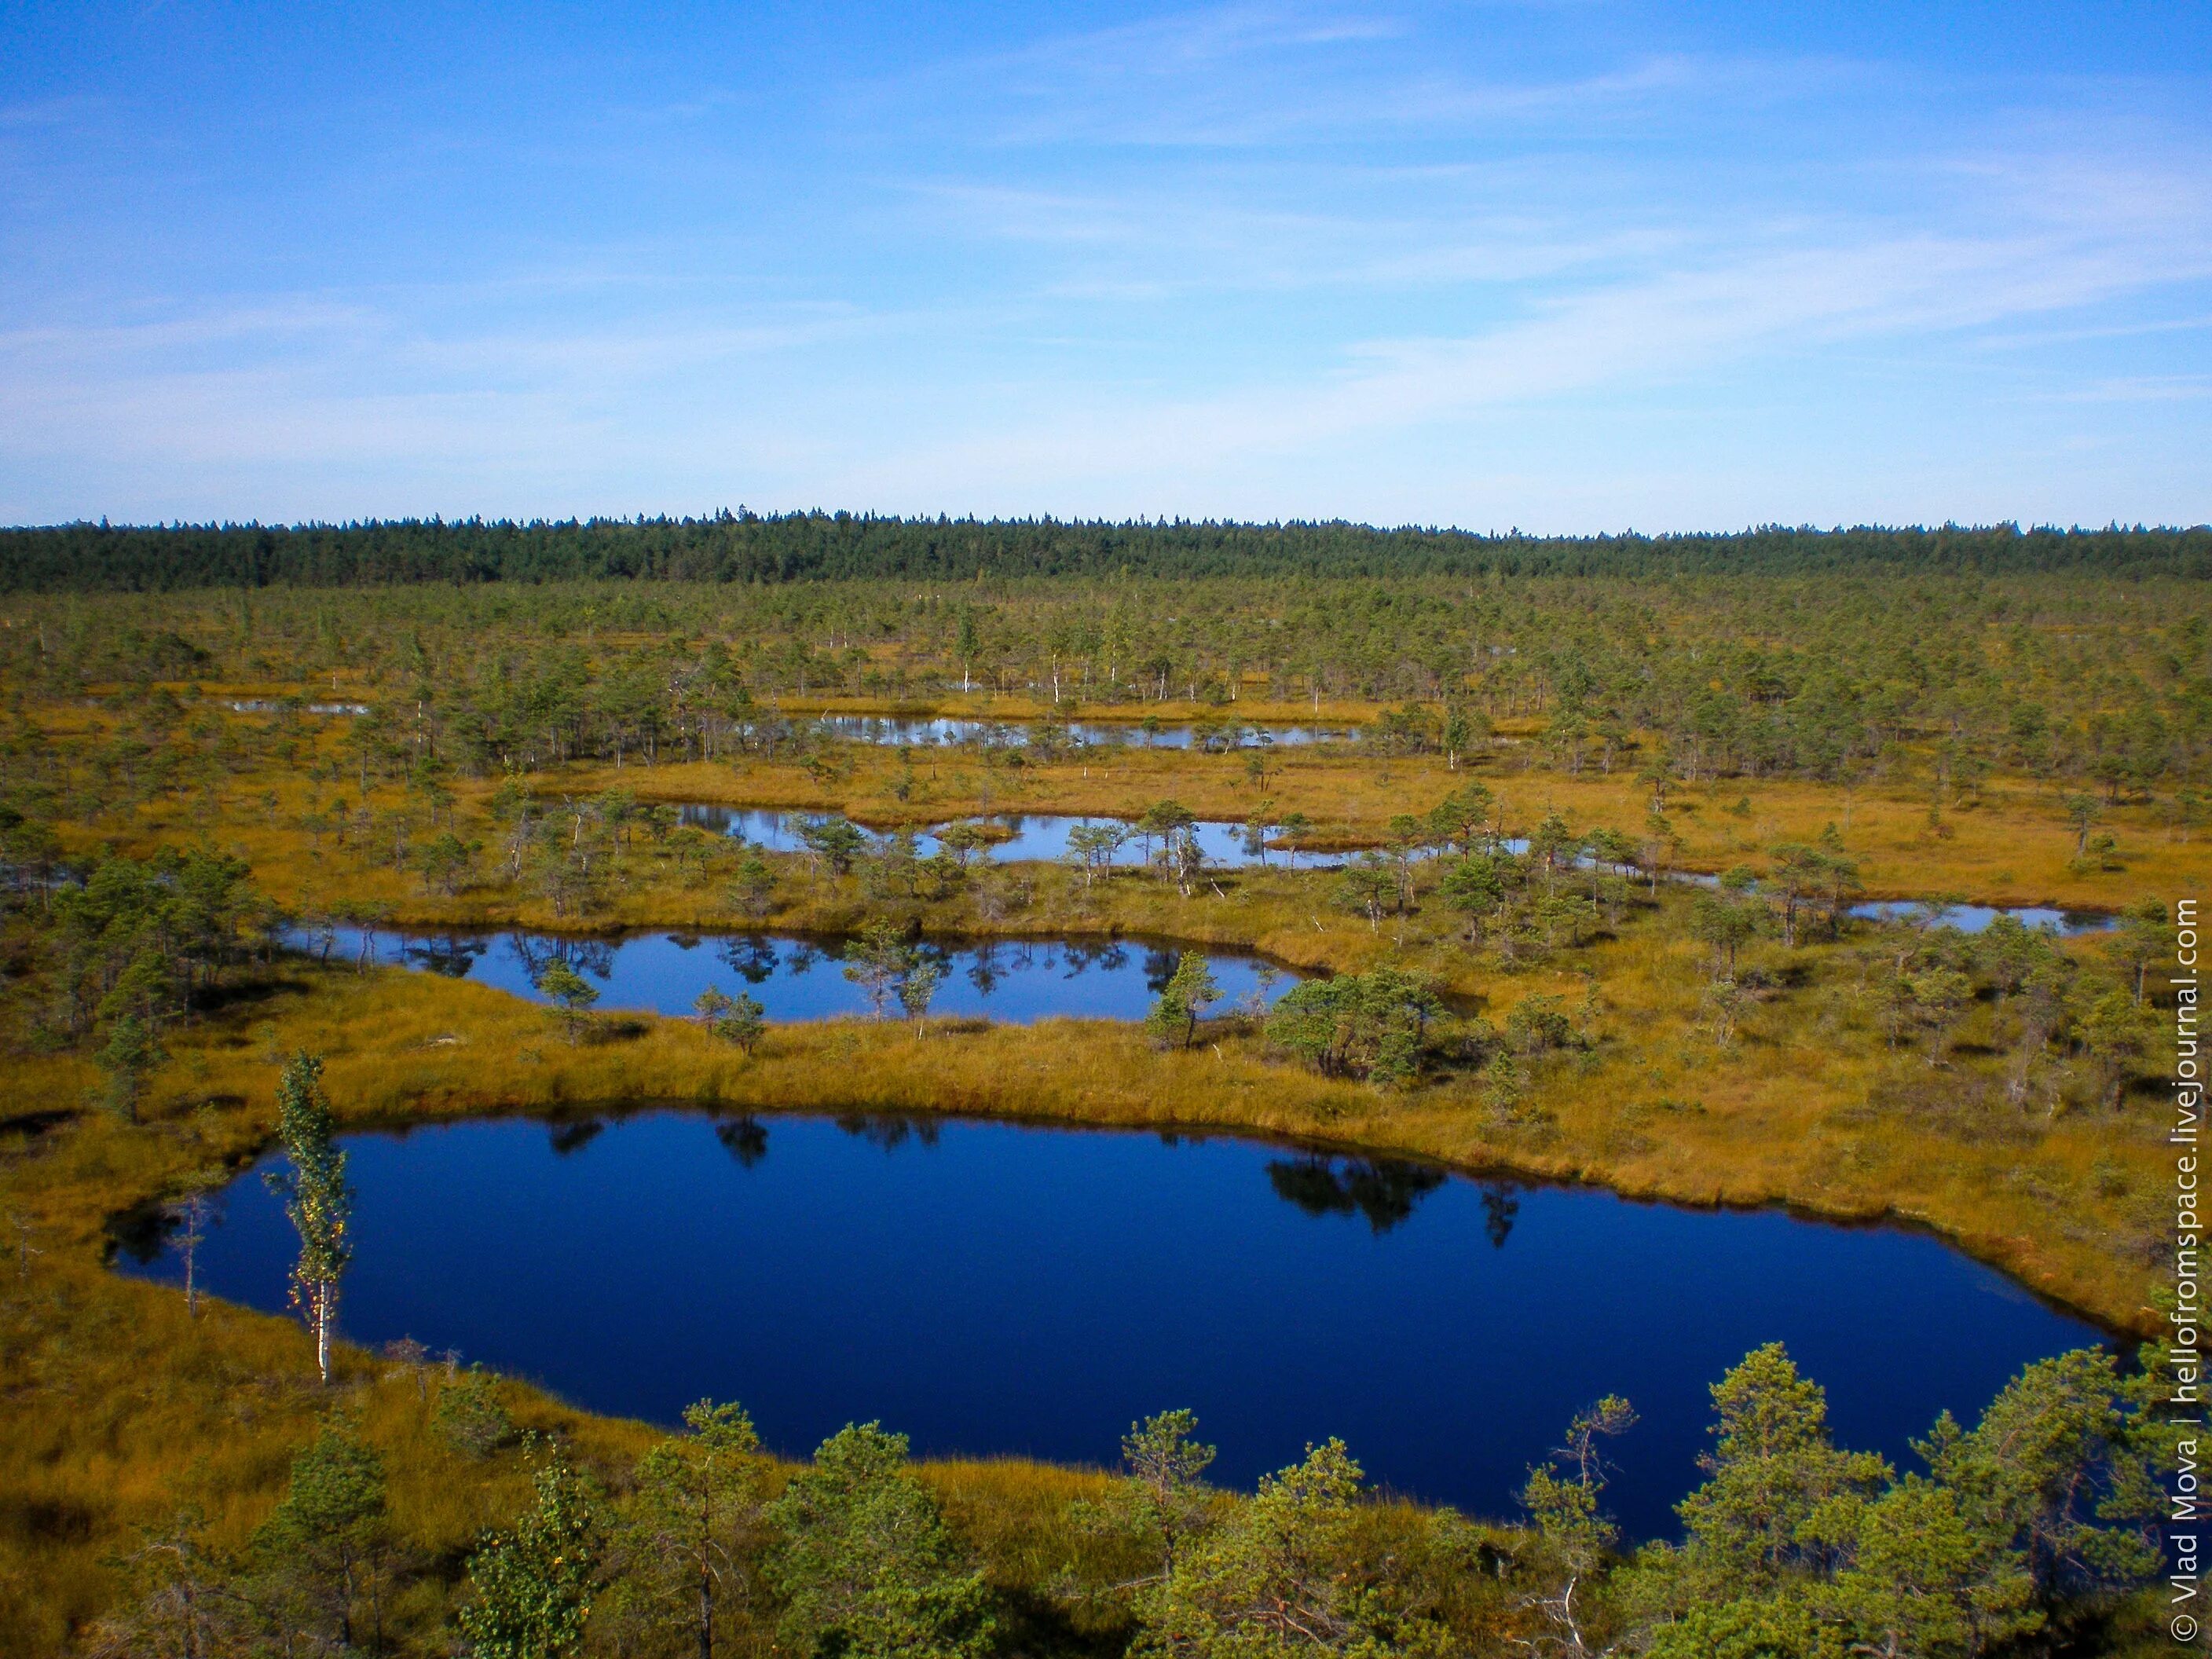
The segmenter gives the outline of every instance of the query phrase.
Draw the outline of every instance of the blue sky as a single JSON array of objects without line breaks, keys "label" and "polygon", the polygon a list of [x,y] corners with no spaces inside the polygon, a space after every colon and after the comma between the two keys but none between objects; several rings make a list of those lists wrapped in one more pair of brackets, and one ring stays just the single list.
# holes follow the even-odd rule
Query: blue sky
[{"label": "blue sky", "polygon": [[0,11],[0,521],[705,512],[726,505],[1012,515],[1324,517],[1568,532],[1870,521],[2204,522],[2212,507],[2212,10],[2196,4],[1359,4],[583,7],[58,6],[19,0]]}]

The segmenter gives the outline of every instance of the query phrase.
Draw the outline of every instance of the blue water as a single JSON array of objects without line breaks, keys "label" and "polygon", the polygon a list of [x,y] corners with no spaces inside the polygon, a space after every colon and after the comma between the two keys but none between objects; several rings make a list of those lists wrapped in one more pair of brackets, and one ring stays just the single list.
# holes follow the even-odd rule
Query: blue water
[{"label": "blue water", "polygon": [[[1670,1504],[1693,1484],[1709,1414],[1708,1385],[1753,1346],[1778,1338],[1827,1390],[1838,1438],[1901,1461],[1944,1407],[1969,1419],[2024,1362],[2100,1339],[1934,1239],[1900,1231],[1836,1228],[1774,1212],[1699,1212],[1632,1203],[1596,1190],[1524,1188],[1255,1143],[955,1121],[734,1119],[658,1112],[605,1120],[497,1120],[348,1138],[358,1207],[340,1324],[358,1342],[416,1340],[542,1382],[582,1407],[667,1422],[701,1395],[743,1401],[774,1449],[801,1455],[848,1420],[882,1419],[927,1454],[1011,1454],[1103,1463],[1139,1415],[1188,1406],[1220,1449],[1219,1479],[1244,1486],[1325,1436],[1341,1435],[1376,1479],[1402,1492],[1497,1515],[1575,1411],[1607,1391],[1628,1395],[1644,1420],[1614,1446],[1613,1506],[1634,1536],[1671,1531]],[[198,1260],[203,1282],[226,1298],[279,1310],[294,1244],[276,1197],[251,1173],[233,1184]],[[179,1282],[176,1251],[143,1225],[119,1228],[125,1270]]]},{"label": "blue water", "polygon": [[[1954,904],[1942,910],[1935,919],[1937,924],[1970,933],[1984,931],[2000,915],[2013,917],[2031,928],[2047,928],[2067,937],[2111,930],[2118,926],[2116,916],[2095,911],[2069,911],[2044,907],[1992,907]],[[1912,901],[1876,901],[1852,907],[1849,914],[1861,918],[1889,921],[1913,920],[1922,908]]]},{"label": "blue water", "polygon": [[[598,1011],[635,1010],[685,1016],[708,986],[758,1000],[770,1020],[805,1020],[872,1013],[863,988],[845,977],[840,942],[755,933],[639,933],[610,939],[515,931],[416,933],[335,929],[329,959],[387,963],[475,981],[543,1002],[537,981],[555,959],[565,960],[600,993]],[[1139,1019],[1178,966],[1182,947],[1132,940],[1000,940],[957,945],[927,941],[921,947],[942,969],[931,1016],[1024,1023],[1053,1017]],[[1250,955],[1210,949],[1204,952],[1223,997],[1213,1013],[1274,998],[1299,977]],[[295,934],[294,943],[316,951],[319,943]]]},{"label": "blue water", "polygon": [[[1187,750],[1202,739],[1210,747],[1297,746],[1357,738],[1356,728],[1273,724],[1251,725],[1224,719],[1210,722],[1180,724],[1072,720],[1057,724],[1073,742],[1089,747],[1125,745]],[[1043,721],[1000,722],[957,717],[900,717],[835,714],[817,717],[814,723],[841,738],[877,744],[908,746],[944,746],[966,743],[1000,747],[1026,745]]]},{"label": "blue water", "polygon": [[[1224,821],[1201,821],[1194,826],[1208,865],[1236,869],[1261,864],[1278,868],[1337,869],[1346,861],[1343,853],[1293,854],[1282,848],[1269,847],[1252,825]],[[793,853],[805,850],[798,826],[817,814],[688,803],[679,807],[682,822],[738,838],[770,852]],[[1070,830],[1081,824],[1122,823],[1127,820],[1073,815],[1010,815],[986,822],[1013,830],[1010,838],[979,849],[977,855],[999,862],[1065,860]],[[2011,915],[2031,927],[2047,927],[2066,936],[2110,930],[2117,922],[2109,914],[2048,908],[1953,905],[1942,911],[1937,922],[1968,933],[1980,933],[1998,915]],[[1889,921],[1912,919],[1920,908],[1913,901],[1875,901],[1851,907],[1848,914],[1863,920]],[[1159,849],[1159,841],[1132,838],[1113,857],[1118,867],[1139,866]],[[1666,879],[1707,887],[1717,886],[1717,876],[1692,872],[1673,872]],[[917,836],[917,855],[932,856],[939,845],[936,836],[924,831]],[[1507,837],[1498,845],[1518,855],[1528,848],[1526,837]],[[865,831],[878,848],[886,838],[878,832]]]},{"label": "blue water", "polygon": [[[687,803],[678,807],[682,823],[736,837],[770,853],[795,853],[805,850],[799,826],[823,814]],[[1012,814],[978,822],[997,831],[1011,831],[1010,837],[978,848],[974,855],[1000,862],[1061,860],[1067,857],[1069,833],[1079,825],[1127,823],[1113,817],[1052,814]],[[1266,845],[1251,825],[1226,821],[1200,821],[1192,825],[1208,865],[1219,866],[1332,867],[1341,861],[1340,855],[1293,854]],[[1161,850],[1160,838],[1133,836],[1114,854],[1113,864],[1124,867],[1141,865]],[[917,855],[933,856],[940,846],[937,835],[925,830],[917,835]],[[879,848],[888,837],[858,825]]]}]

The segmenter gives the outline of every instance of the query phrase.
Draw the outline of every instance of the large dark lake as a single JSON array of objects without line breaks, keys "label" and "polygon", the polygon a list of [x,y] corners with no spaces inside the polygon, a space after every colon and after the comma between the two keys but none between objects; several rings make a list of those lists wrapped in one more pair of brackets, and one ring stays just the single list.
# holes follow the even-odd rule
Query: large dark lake
[{"label": "large dark lake", "polygon": [[[1970,1419],[2022,1364],[2100,1337],[1924,1235],[1832,1226],[1773,1212],[1700,1212],[1630,1202],[1596,1190],[1521,1187],[1255,1142],[956,1121],[734,1119],[658,1110],[611,1120],[495,1120],[349,1138],[357,1227],[340,1322],[352,1340],[377,1344],[405,1335],[544,1383],[580,1406],[666,1422],[701,1395],[742,1400],[774,1449],[802,1455],[846,1421],[875,1419],[913,1435],[917,1451],[1108,1462],[1133,1419],[1188,1406],[1221,1449],[1218,1477],[1244,1486],[1325,1436],[1341,1435],[1376,1479],[1402,1492],[1497,1515],[1575,1410],[1609,1391],[1630,1395],[1644,1421],[1616,1446],[1615,1510],[1638,1537],[1672,1530],[1671,1503],[1695,1483],[1712,1381],[1750,1348],[1778,1338],[1827,1389],[1838,1437],[1900,1460],[1944,1407]],[[217,1295],[280,1310],[294,1243],[276,1200],[253,1173],[231,1186],[198,1268]],[[124,1270],[178,1282],[182,1263],[156,1231],[122,1227]]]}]

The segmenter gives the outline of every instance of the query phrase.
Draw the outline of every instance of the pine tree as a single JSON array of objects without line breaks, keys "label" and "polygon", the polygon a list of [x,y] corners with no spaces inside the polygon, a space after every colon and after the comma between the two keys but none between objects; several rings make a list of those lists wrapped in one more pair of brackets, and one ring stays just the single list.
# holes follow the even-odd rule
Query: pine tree
[{"label": "pine tree", "polygon": [[1438,1655],[1445,1650],[1444,1632],[1429,1620],[1401,1614],[1375,1593],[1373,1577],[1360,1559],[1357,1526],[1363,1474],[1340,1440],[1311,1448],[1303,1462],[1261,1479],[1257,1495],[1178,1560],[1158,1594],[1147,1603],[1135,1653],[1189,1659],[1270,1659],[1273,1656],[1336,1654],[1379,1659],[1395,1655]]},{"label": "pine tree", "polygon": [[1220,999],[1220,989],[1206,957],[1197,951],[1184,951],[1175,971],[1147,1012],[1145,1021],[1146,1031],[1163,1043],[1178,1037],[1187,1050],[1194,1040],[1195,1024],[1204,1008]]},{"label": "pine tree", "polygon": [[740,1406],[702,1400],[684,1409],[687,1431],[656,1444],[639,1463],[630,1528],[634,1555],[644,1565],[647,1591],[689,1628],[700,1659],[714,1659],[719,1631],[730,1624],[726,1608],[745,1592],[761,1543],[766,1460],[750,1420]]},{"label": "pine tree", "polygon": [[780,1539],[769,1559],[769,1575],[783,1598],[782,1641],[804,1656],[904,1656],[906,1659],[978,1659],[992,1647],[997,1623],[982,1573],[969,1564],[930,1492],[908,1467],[908,1439],[869,1424],[848,1426],[817,1449],[811,1466],[793,1476],[767,1514]]},{"label": "pine tree", "polygon": [[474,1659],[563,1659],[580,1651],[598,1579],[603,1533],[595,1495],[583,1478],[556,1452],[542,1462],[534,1479],[535,1502],[510,1530],[489,1535],[468,1560],[473,1598],[460,1609],[458,1620]]},{"label": "pine tree", "polygon": [[365,1599],[371,1623],[369,1651],[381,1652],[383,1607],[379,1570],[388,1550],[386,1479],[382,1459],[348,1425],[330,1425],[293,1459],[287,1495],[254,1537],[256,1551],[270,1563],[260,1601],[290,1605],[312,1642],[319,1644],[335,1636],[337,1652],[354,1651],[358,1638],[356,1611]]},{"label": "pine tree", "polygon": [[1195,1440],[1197,1417],[1188,1410],[1176,1410],[1156,1414],[1133,1426],[1121,1441],[1122,1455],[1139,1518],[1145,1530],[1158,1538],[1163,1558],[1163,1577],[1174,1571],[1180,1544],[1202,1527],[1212,1495],[1202,1477],[1216,1457],[1216,1448]]},{"label": "pine tree", "polygon": [[599,994],[565,959],[556,957],[538,978],[538,988],[559,1006],[566,1040],[572,1044],[576,1042],[591,1006],[598,1001]]}]

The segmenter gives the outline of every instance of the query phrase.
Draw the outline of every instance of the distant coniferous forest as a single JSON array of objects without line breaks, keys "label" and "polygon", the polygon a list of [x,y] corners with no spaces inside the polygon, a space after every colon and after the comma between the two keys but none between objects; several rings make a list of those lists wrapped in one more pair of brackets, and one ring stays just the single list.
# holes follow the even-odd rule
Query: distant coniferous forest
[{"label": "distant coniferous forest", "polygon": [[2206,786],[2212,763],[2212,530],[1756,531],[1738,536],[1563,540],[1337,526],[1091,525],[726,515],[712,520],[517,525],[421,522],[296,528],[0,530],[0,676],[55,698],[116,683],[318,684],[384,706],[363,735],[405,714],[412,737],[470,769],[629,754],[708,758],[755,740],[781,746],[779,697],[843,697],[918,707],[971,691],[1025,698],[1054,714],[1184,712],[1228,721],[1249,706],[1413,704],[1369,735],[1407,752],[1447,751],[1486,720],[1534,722],[1534,754],[1568,775],[1642,764],[1642,744],[1661,742],[1685,775],[1849,778],[1932,763],[1937,780],[1965,788],[1995,769],[2099,788],[2106,798]]},{"label": "distant coniferous forest", "polygon": [[1095,522],[900,518],[816,512],[764,516],[740,510],[703,518],[504,522],[404,520],[342,525],[121,526],[92,523],[0,530],[0,591],[155,591],[216,586],[355,586],[423,582],[563,581],[630,579],[770,583],[811,580],[1308,575],[1311,577],[1808,575],[1832,572],[2009,575],[2060,572],[2130,578],[2212,576],[2212,527],[2078,529],[1986,527],[1809,529],[1767,526],[1732,533],[1544,538],[1407,526],[1387,530],[1343,522]]},{"label": "distant coniferous forest", "polygon": [[[1626,1399],[1559,1402],[1567,1428],[1498,1523],[1383,1498],[1334,1439],[1249,1492],[1217,1489],[1188,1410],[1133,1424],[1118,1474],[993,1458],[916,1466],[904,1437],[855,1424],[801,1462],[770,1460],[738,1404],[699,1401],[674,1432],[586,1415],[404,1335],[376,1353],[330,1333],[349,1249],[342,1134],[536,1109],[564,1159],[631,1100],[717,1112],[716,1139],[749,1168],[770,1109],[923,1128],[943,1115],[1328,1144],[1351,1157],[1577,1176],[1651,1200],[1778,1203],[1852,1218],[1907,1217],[2135,1331],[2158,1328],[2172,1254],[2170,896],[2212,878],[2212,530],[1871,529],[1566,540],[1336,525],[974,523],[810,515],[560,523],[0,530],[0,1654],[37,1659],[1480,1659],[1601,1652],[1647,1659],[2040,1659],[2171,1651],[2161,1576],[2187,1540],[2161,1528],[2180,1428],[2154,1416],[2176,1351],[2089,1348],[2028,1364],[1971,1426],[1946,1413],[1905,1464],[1859,1450],[1780,1343],[1756,1346],[1711,1389],[1713,1431],[1672,1539],[1629,1540],[1607,1512],[1607,1445],[1636,1419]],[[1028,1024],[931,1009],[957,940],[1049,955],[1058,941],[1183,940],[1142,1025],[1082,1013]],[[223,1184],[279,1141],[307,1334],[108,1267],[133,1237],[204,1255]],[[605,964],[633,929],[735,975],[667,1018],[632,1006]],[[742,989],[805,965],[850,983],[878,1018],[783,1020]],[[496,928],[538,1000],[448,976]],[[1299,970],[1273,1005],[1213,979],[1215,949]],[[1332,1162],[1293,1201],[1382,1224]],[[1965,905],[2108,912],[2072,936]],[[1023,828],[1064,814],[1065,853],[1042,858]],[[377,967],[394,933],[426,974]],[[1480,1409],[1437,1433],[1496,1432]]]}]

